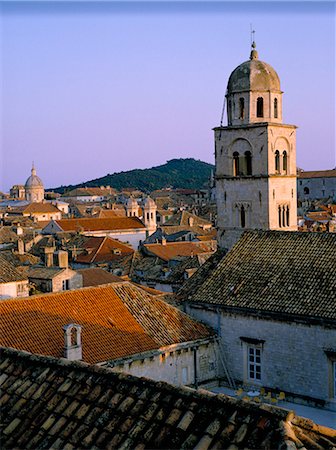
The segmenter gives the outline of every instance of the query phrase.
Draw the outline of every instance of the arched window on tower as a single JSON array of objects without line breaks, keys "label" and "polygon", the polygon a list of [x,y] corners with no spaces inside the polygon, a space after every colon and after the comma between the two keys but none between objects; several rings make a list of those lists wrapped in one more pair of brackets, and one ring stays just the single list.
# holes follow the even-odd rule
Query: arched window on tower
[{"label": "arched window on tower", "polygon": [[287,206],[286,209],[286,226],[289,227],[290,223],[288,222],[290,222],[289,218],[290,220],[289,210],[289,206]]},{"label": "arched window on tower", "polygon": [[278,221],[280,229],[282,225],[282,221],[281,218],[282,220],[281,212],[281,208],[279,205],[278,210]]},{"label": "arched window on tower", "polygon": [[234,152],[233,155],[233,176],[238,176],[239,174],[239,154],[238,152]]},{"label": "arched window on tower", "polygon": [[280,173],[280,153],[277,149],[275,152],[275,173]]},{"label": "arched window on tower", "polygon": [[274,118],[278,118],[278,100],[276,97],[274,100]]},{"label": "arched window on tower", "polygon": [[231,116],[232,110],[232,103],[230,99],[228,102],[228,121],[231,122],[231,120],[232,114]]},{"label": "arched window on tower", "polygon": [[252,175],[252,155],[250,151],[246,151],[245,154],[245,159],[246,171],[246,175]]},{"label": "arched window on tower", "polygon": [[264,107],[263,103],[263,99],[262,97],[258,97],[257,100],[257,117],[261,117],[260,118],[264,117],[264,113],[263,111]]},{"label": "arched window on tower", "polygon": [[287,162],[288,163],[287,153],[285,150],[283,153],[283,169],[284,173],[288,174],[287,173],[287,164],[288,166]]},{"label": "arched window on tower", "polygon": [[307,195],[310,193],[309,188],[308,187],[304,187],[304,194]]},{"label": "arched window on tower", "polygon": [[246,215],[244,206],[242,204],[240,213],[241,223],[241,227],[244,228],[245,228],[246,224]]},{"label": "arched window on tower", "polygon": [[245,111],[244,98],[239,98],[239,117],[240,119],[244,119],[245,113]]}]

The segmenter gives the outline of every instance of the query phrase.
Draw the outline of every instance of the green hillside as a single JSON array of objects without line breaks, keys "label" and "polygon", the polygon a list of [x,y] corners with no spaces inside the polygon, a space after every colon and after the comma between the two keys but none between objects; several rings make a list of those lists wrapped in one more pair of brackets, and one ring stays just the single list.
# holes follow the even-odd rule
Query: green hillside
[{"label": "green hillside", "polygon": [[76,185],[62,186],[54,189],[55,192],[63,193],[69,190],[80,187],[89,187],[110,186],[118,190],[125,188],[132,188],[147,192],[168,187],[174,188],[199,189],[206,187],[212,170],[214,170],[214,165],[190,158],[186,159],[172,159],[165,164],[147,169],[137,169],[129,171],[111,174],[107,174],[106,176]]}]

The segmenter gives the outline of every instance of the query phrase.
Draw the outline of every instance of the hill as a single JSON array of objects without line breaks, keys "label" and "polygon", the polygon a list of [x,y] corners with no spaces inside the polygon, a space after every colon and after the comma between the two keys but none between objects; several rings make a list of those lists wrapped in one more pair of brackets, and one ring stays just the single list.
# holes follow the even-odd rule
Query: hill
[{"label": "hill", "polygon": [[208,184],[209,178],[212,170],[214,170],[214,165],[190,158],[185,159],[173,159],[160,166],[154,167],[147,169],[136,169],[128,171],[111,174],[76,185],[63,186],[53,189],[56,192],[63,193],[72,189],[80,187],[87,187],[110,186],[118,190],[125,188],[132,188],[147,192],[168,187],[175,188],[198,189],[205,188]]}]

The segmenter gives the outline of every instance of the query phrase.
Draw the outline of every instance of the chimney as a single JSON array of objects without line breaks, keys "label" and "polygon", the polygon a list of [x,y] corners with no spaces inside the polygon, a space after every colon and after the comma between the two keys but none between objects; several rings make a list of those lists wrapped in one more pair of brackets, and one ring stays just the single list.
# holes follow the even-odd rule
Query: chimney
[{"label": "chimney", "polygon": [[51,247],[44,247],[44,252],[45,266],[48,267],[52,267],[53,265],[53,255],[55,251],[55,247],[53,246]]},{"label": "chimney", "polygon": [[161,244],[165,246],[167,242],[165,237],[163,235],[161,239]]},{"label": "chimney", "polygon": [[22,239],[19,239],[17,242],[17,247],[18,253],[19,255],[23,255],[25,252],[25,248],[24,243]]},{"label": "chimney", "polygon": [[68,252],[64,250],[60,250],[55,253],[56,257],[56,264],[58,267],[67,269],[68,267]]},{"label": "chimney", "polygon": [[64,357],[69,360],[82,360],[82,353],[81,330],[82,328],[79,324],[71,323],[63,326],[64,334]]}]

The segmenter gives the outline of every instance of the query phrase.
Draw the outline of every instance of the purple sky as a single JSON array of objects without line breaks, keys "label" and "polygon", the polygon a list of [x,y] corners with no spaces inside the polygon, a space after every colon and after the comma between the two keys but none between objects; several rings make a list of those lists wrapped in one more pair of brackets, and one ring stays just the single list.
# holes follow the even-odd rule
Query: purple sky
[{"label": "purple sky", "polygon": [[256,31],[256,40],[260,58],[273,66],[279,74],[283,92],[284,122],[298,125],[297,140],[297,165],[307,170],[335,168],[335,4],[331,2],[258,2],[183,2],[123,2],[53,2],[1,2],[1,71],[0,190],[8,190],[11,185],[24,182],[30,173],[32,159],[46,187],[80,182],[123,170],[156,166],[171,158],[188,157],[214,162],[212,127],[219,125],[223,99],[228,77],[234,68],[250,56],[250,22]]}]

